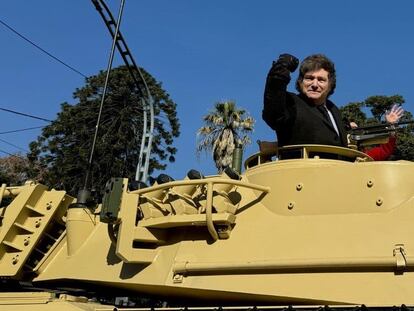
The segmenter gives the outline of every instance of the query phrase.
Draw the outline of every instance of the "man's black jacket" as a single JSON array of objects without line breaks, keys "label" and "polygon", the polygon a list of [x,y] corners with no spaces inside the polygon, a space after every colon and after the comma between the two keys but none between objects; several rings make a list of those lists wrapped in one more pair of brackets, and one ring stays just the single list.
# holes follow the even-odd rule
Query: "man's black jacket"
[{"label": "man's black jacket", "polygon": [[347,143],[346,134],[339,110],[332,102],[328,100],[326,105],[332,114],[336,122],[339,132],[338,136],[331,122],[327,120],[318,108],[303,95],[297,95],[286,91],[288,83],[271,75],[272,69],[267,78],[264,96],[264,108],[262,114],[263,119],[270,127],[276,131],[279,146],[302,144],[318,144],[340,146],[346,147]]}]

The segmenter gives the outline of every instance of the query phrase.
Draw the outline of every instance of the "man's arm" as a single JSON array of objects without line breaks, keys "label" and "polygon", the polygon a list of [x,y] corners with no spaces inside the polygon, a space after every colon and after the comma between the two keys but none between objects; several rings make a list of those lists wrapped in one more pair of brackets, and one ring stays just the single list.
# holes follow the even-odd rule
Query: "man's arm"
[{"label": "man's arm", "polygon": [[267,76],[264,94],[264,107],[262,113],[262,118],[274,131],[278,125],[283,125],[290,119],[290,114],[287,105],[287,94],[286,90],[291,78],[290,73],[296,70],[299,63],[297,58],[288,54],[283,54],[279,56],[278,60],[273,62],[272,66]]}]

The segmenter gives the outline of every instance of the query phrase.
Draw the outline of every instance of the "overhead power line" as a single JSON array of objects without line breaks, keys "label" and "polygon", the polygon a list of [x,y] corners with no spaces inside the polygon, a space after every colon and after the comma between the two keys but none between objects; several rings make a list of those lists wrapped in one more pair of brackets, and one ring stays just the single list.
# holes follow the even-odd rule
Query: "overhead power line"
[{"label": "overhead power line", "polygon": [[12,146],[25,152],[28,152],[28,150],[18,146],[7,141],[3,139],[0,139],[0,141],[11,146]]},{"label": "overhead power line", "polygon": [[36,119],[48,122],[52,122],[52,120],[47,119],[24,113],[19,112],[12,110],[4,108],[0,108],[0,110],[8,112],[15,114],[16,114],[28,117],[35,119]]},{"label": "overhead power line", "polygon": [[63,65],[73,71],[85,78],[87,78],[88,77],[73,67],[69,65],[66,63],[45,50],[35,43],[23,35],[0,19],[0,23],[18,36],[38,49],[47,55]]},{"label": "overhead power line", "polygon": [[1,152],[8,155],[12,156],[14,155],[6,151],[0,149],[0,153]]},{"label": "overhead power line", "polygon": [[22,160],[26,160],[26,158],[21,156],[17,154],[13,154],[6,151],[0,149],[0,153],[1,152],[10,156],[11,156],[22,159]]},{"label": "overhead power line", "polygon": [[43,126],[36,126],[38,127],[33,127],[21,129],[13,130],[8,131],[0,132],[0,134],[7,134],[12,133],[25,131],[30,130],[36,129],[43,128]]}]

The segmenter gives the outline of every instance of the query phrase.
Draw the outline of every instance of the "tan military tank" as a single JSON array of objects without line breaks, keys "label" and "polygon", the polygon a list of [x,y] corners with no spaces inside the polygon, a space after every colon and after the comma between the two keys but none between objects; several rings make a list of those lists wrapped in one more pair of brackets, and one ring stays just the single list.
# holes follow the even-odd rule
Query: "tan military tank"
[{"label": "tan military tank", "polygon": [[204,177],[196,171],[190,171],[184,179],[175,181],[163,175],[150,187],[135,190],[128,188],[128,179],[115,178],[108,182],[103,204],[87,207],[75,204],[76,200],[62,191],[49,190],[43,185],[28,183],[21,187],[1,187],[0,270],[3,285],[0,295],[0,310],[116,310],[112,307],[87,299],[100,293],[128,296],[132,293],[145,297],[154,297],[180,307],[219,307],[241,306],[263,308],[317,308],[324,306],[341,309],[357,306],[392,308],[414,306],[414,225],[414,163],[406,161],[373,162],[366,154],[351,149],[326,146],[306,145],[286,147],[256,154],[246,160],[244,172],[240,175],[229,169],[220,175]]}]

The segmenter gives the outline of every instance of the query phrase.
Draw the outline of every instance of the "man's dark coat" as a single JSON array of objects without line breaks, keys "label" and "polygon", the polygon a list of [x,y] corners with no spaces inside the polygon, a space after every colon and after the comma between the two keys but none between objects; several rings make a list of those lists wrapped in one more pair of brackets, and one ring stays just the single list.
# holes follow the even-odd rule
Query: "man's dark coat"
[{"label": "man's dark coat", "polygon": [[262,115],[263,119],[270,127],[276,131],[279,146],[302,144],[318,144],[340,146],[346,147],[347,143],[346,134],[339,110],[331,101],[327,101],[326,106],[332,114],[336,122],[339,132],[338,136],[330,120],[325,118],[321,110],[324,107],[318,107],[310,101],[303,95],[297,95],[286,91],[288,81],[283,81],[272,75],[272,69],[267,78],[264,96],[264,107]]}]

